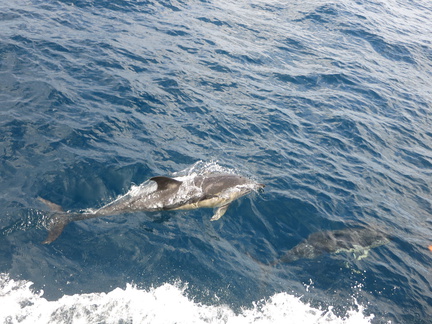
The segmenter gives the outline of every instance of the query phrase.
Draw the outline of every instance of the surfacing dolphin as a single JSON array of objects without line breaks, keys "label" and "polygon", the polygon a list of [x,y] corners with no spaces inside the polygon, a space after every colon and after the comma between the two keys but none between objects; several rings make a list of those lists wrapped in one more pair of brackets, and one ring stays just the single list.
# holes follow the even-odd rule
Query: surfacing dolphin
[{"label": "surfacing dolphin", "polygon": [[80,213],[74,213],[64,212],[60,206],[41,198],[38,199],[43,202],[54,212],[50,219],[48,226],[49,231],[47,239],[42,244],[49,244],[58,238],[67,224],[74,221],[106,216],[144,211],[177,210],[186,210],[200,208],[217,208],[211,220],[217,220],[224,215],[231,202],[255,190],[261,189],[265,186],[244,177],[232,174],[214,173],[216,174],[200,175],[194,177],[176,178],[160,176],[149,179],[157,184],[153,186],[146,182],[139,186],[135,186],[124,195],[96,210],[92,210]]},{"label": "surfacing dolphin", "polygon": [[366,257],[370,249],[386,244],[389,242],[388,236],[381,232],[376,230],[364,227],[354,227],[340,230],[326,231],[312,233],[309,237],[288,251],[279,259],[271,263],[272,266],[281,263],[288,263],[296,261],[300,259],[312,259],[327,253],[331,253],[352,252],[358,255],[357,259],[359,260]]}]

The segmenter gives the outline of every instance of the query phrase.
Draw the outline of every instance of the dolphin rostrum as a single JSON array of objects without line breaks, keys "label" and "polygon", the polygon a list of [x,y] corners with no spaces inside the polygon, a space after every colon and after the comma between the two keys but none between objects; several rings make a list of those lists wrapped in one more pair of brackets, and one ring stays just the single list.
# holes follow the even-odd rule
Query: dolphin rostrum
[{"label": "dolphin rostrum", "polygon": [[43,202],[54,212],[48,224],[49,234],[43,244],[48,244],[57,239],[67,224],[74,221],[106,216],[144,211],[177,210],[186,210],[200,208],[217,208],[211,220],[217,220],[224,215],[231,202],[255,190],[261,189],[265,186],[244,177],[232,174],[214,173],[205,175],[198,175],[194,177],[173,178],[161,176],[150,178],[156,185],[151,185],[147,182],[133,187],[124,195],[96,210],[90,210],[80,213],[74,213],[64,212],[60,206],[42,198],[38,199]]},{"label": "dolphin rostrum", "polygon": [[327,253],[353,252],[359,260],[367,256],[370,249],[386,244],[389,242],[388,236],[381,232],[373,229],[362,227],[356,227],[338,230],[317,232],[310,234],[307,239],[301,242],[285,253],[281,258],[276,261],[271,263],[272,266],[281,263],[288,263],[296,261],[300,259],[312,259]]}]

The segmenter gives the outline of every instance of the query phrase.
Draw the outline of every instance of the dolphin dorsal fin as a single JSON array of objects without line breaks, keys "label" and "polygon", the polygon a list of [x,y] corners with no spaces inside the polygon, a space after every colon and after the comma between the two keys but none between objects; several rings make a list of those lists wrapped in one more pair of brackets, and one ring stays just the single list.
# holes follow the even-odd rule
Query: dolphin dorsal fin
[{"label": "dolphin dorsal fin", "polygon": [[161,176],[158,176],[150,178],[150,180],[155,181],[157,184],[157,188],[158,192],[160,190],[174,189],[179,187],[182,183],[183,182],[167,177]]}]

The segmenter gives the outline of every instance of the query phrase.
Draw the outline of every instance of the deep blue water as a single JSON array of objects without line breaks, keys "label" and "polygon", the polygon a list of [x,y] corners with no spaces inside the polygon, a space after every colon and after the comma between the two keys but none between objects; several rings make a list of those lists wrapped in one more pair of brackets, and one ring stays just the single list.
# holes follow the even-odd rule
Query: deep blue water
[{"label": "deep blue water", "polygon": [[[5,294],[6,286],[17,280],[32,282],[35,295],[43,289],[43,299],[54,302],[66,295],[107,293],[131,283],[141,291],[169,283],[186,287],[184,293],[194,302],[212,306],[226,305],[235,312],[282,292],[299,297],[309,307],[331,311],[341,319],[361,306],[365,318],[373,314],[373,323],[432,323],[431,237],[432,225],[432,8],[429,0],[342,1],[212,1],[119,1],[4,1],[0,3],[0,268],[4,301],[12,302],[18,297]],[[52,245],[42,245],[48,211],[36,198],[46,198],[71,211],[99,207],[155,175],[171,175],[195,165],[219,165],[266,184],[264,193],[253,194],[236,201],[219,221],[210,223],[211,209],[130,214],[71,223]],[[349,252],[269,267],[260,264],[273,261],[315,231],[340,229],[353,224],[369,225],[391,235],[391,243],[371,250],[367,259],[357,260]]]}]

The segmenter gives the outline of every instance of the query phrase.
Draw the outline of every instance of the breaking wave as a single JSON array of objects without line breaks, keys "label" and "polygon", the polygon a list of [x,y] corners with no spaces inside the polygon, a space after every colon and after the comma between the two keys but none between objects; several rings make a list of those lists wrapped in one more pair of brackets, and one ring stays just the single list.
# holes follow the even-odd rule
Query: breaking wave
[{"label": "breaking wave", "polygon": [[327,310],[317,309],[304,302],[299,298],[286,293],[277,293],[268,299],[259,301],[249,308],[243,308],[240,312],[236,312],[226,305],[219,306],[205,305],[189,298],[185,292],[185,285],[181,283],[173,284],[166,283],[158,287],[145,290],[131,284],[127,284],[125,289],[117,288],[107,293],[98,293],[66,295],[55,301],[49,301],[43,297],[43,291],[34,291],[31,287],[33,283],[29,281],[11,279],[7,274],[0,274],[0,301],[2,306],[0,310],[0,321],[4,323],[148,323],[156,324],[183,323],[282,323],[288,321],[294,323],[370,323],[374,316],[365,316],[363,306],[359,305],[357,310],[349,310],[346,317],[342,318],[334,314],[331,308]]}]

